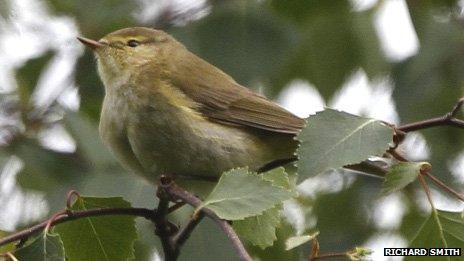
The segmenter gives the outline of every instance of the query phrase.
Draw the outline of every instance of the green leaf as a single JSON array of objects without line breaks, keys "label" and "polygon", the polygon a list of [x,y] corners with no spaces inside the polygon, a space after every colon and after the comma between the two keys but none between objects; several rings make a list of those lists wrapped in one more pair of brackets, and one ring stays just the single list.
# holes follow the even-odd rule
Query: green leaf
[{"label": "green leaf", "polygon": [[[91,217],[61,224],[54,229],[61,236],[64,246],[67,259],[71,260],[126,260],[133,257],[134,250],[133,246],[137,237],[135,225],[134,216],[103,216],[101,217]],[[119,197],[107,198],[81,197],[72,205],[72,210],[83,210],[95,208],[120,207],[131,207],[128,202]]]},{"label": "green leaf", "polygon": [[247,168],[237,168],[224,173],[221,177],[217,185],[199,208],[206,207],[214,211],[221,218],[229,220],[240,220],[244,218],[261,214],[264,211],[271,208],[287,199],[291,198],[292,193],[284,188],[275,186],[270,182],[265,180],[259,175],[253,172],[249,172]]},{"label": "green leaf", "polygon": [[308,235],[304,235],[291,237],[286,240],[286,250],[290,250],[297,247],[302,245],[318,236],[319,235],[319,231],[313,233]]},{"label": "green leaf", "polygon": [[288,223],[286,219],[282,219],[280,226],[276,230],[277,239],[272,246],[265,249],[251,245],[246,248],[255,260],[275,260],[296,261],[301,260],[301,256],[299,251],[285,251],[285,243],[286,239],[296,234],[293,226]]},{"label": "green leaf", "polygon": [[350,250],[347,254],[347,258],[348,256],[349,260],[358,261],[363,260],[367,260],[366,257],[367,257],[373,253],[374,252],[370,249],[362,247],[355,247],[351,252]]},{"label": "green leaf", "polygon": [[[3,246],[0,246],[0,255],[5,253],[13,251],[15,248],[15,242],[13,242],[8,244],[7,244]],[[0,239],[1,239],[5,237],[10,234],[10,233],[0,230]]]},{"label": "green leaf", "polygon": [[65,260],[63,244],[58,234],[53,234],[49,233],[40,235],[34,239],[31,243],[27,243],[24,247],[18,250],[13,255],[19,259],[17,260],[32,260],[43,261],[60,261]]},{"label": "green leaf", "polygon": [[261,174],[263,179],[272,182],[273,186],[278,186],[286,189],[290,189],[290,182],[287,173],[285,172],[285,168],[281,167],[279,167],[268,171]]},{"label": "green leaf", "polygon": [[297,163],[300,175],[304,177],[313,176],[333,168],[339,168],[346,165],[358,163],[366,159],[370,156],[381,155],[387,150],[393,134],[392,129],[379,121],[373,119],[361,117],[330,109],[327,109],[308,118],[308,124],[297,137],[300,142],[300,146],[297,150],[297,155],[299,159]]},{"label": "green leaf", "polygon": [[410,183],[416,180],[417,176],[419,175],[421,170],[430,169],[431,165],[426,162],[401,162],[392,166],[386,175],[385,180],[383,184],[381,194],[386,195],[396,191],[400,190],[405,187]]},{"label": "green leaf", "polygon": [[[430,217],[425,222],[412,242],[411,241],[410,247],[437,247],[462,248],[464,245],[464,218],[461,212],[452,212],[438,210],[432,212]],[[406,257],[405,260],[414,260],[419,259],[416,257]],[[452,259],[455,260],[463,260],[462,255],[460,258]]]},{"label": "green leaf", "polygon": [[277,239],[276,234],[276,229],[280,222],[280,207],[275,207],[265,211],[260,215],[246,218],[242,220],[238,220],[233,222],[233,227],[239,236],[247,240],[252,244],[260,247],[263,249],[273,245],[274,241]]},{"label": "green leaf", "polygon": [[[241,237],[247,240],[253,245],[258,246],[262,249],[272,246],[276,239],[276,228],[280,225],[281,217],[281,206],[277,206],[267,210],[260,215],[249,217],[242,220],[238,220],[233,223],[234,229],[239,235]],[[288,176],[283,167],[279,167],[271,170],[264,173],[260,174],[264,180],[272,182],[273,186],[278,186],[292,191],[296,197],[296,191],[291,186]]]}]

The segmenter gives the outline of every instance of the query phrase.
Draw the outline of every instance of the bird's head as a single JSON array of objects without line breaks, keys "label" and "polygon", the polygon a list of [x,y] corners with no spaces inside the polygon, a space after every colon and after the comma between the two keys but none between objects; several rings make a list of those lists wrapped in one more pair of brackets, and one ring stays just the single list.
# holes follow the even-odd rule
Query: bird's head
[{"label": "bird's head", "polygon": [[162,31],[144,27],[134,27],[118,30],[107,35],[97,41],[82,37],[78,37],[78,40],[93,50],[96,55],[100,75],[106,86],[108,84],[105,81],[117,79],[121,77],[130,77],[132,73],[143,71],[139,68],[148,64],[151,66],[159,66],[161,71],[166,64],[169,57],[173,55],[178,51],[185,49],[185,47],[168,34]]}]

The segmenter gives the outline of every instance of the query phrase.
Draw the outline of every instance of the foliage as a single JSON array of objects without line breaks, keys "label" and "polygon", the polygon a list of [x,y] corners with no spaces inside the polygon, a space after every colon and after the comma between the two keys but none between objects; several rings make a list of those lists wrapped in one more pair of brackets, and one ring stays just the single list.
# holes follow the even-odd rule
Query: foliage
[{"label": "foliage", "polygon": [[[211,1],[207,1],[206,15],[179,23],[180,16],[192,16],[166,7],[162,8],[160,19],[145,20],[145,26],[161,26],[201,57],[223,69],[240,83],[275,99],[294,79],[301,79],[313,84],[328,102],[355,72],[364,72],[371,83],[387,79],[393,86],[393,98],[402,123],[426,119],[446,114],[463,93],[464,80],[462,50],[464,35],[460,5],[455,1],[405,1],[420,45],[419,51],[402,60],[391,60],[381,49],[380,39],[375,27],[375,19],[386,0],[359,11],[347,0],[325,1],[304,0],[284,1]],[[224,173],[212,193],[204,199],[202,207],[211,210],[221,218],[232,220],[234,228],[252,255],[263,260],[297,260],[311,251],[309,242],[317,236],[306,231],[321,231],[317,237],[324,251],[346,251],[364,243],[374,235],[385,232],[373,219],[379,198],[389,194],[399,195],[407,209],[404,216],[398,216],[400,226],[387,228],[388,232],[406,237],[411,247],[462,247],[464,243],[462,213],[432,209],[430,214],[421,209],[415,191],[421,186],[408,186],[433,165],[433,173],[447,184],[460,185],[450,173],[450,163],[461,155],[464,142],[463,129],[440,127],[420,131],[428,142],[431,158],[417,162],[401,162],[395,158],[381,159],[384,164],[370,166],[387,173],[383,180],[357,176],[344,168],[377,157],[392,157],[387,151],[402,142],[394,128],[377,119],[354,115],[326,108],[307,119],[307,127],[296,137],[299,141],[297,172],[299,188],[295,187],[292,167],[275,169],[259,175],[244,169],[235,169]],[[63,208],[63,198],[67,191],[74,189],[94,197],[79,198],[72,209],[126,206],[156,207],[154,181],[146,182],[126,173],[100,141],[97,129],[100,107],[104,92],[96,71],[93,57],[88,51],[79,58],[70,85],[62,89],[78,86],[81,103],[79,110],[72,112],[62,106],[57,95],[46,108],[35,106],[34,99],[38,84],[50,65],[61,55],[52,47],[13,66],[17,89],[5,92],[0,85],[0,162],[4,163],[14,155],[24,164],[15,179],[22,190],[43,194],[51,214]],[[85,218],[61,224],[46,233],[29,239],[23,247],[15,251],[12,243],[0,249],[0,254],[10,251],[23,260],[60,260],[64,255],[70,260],[94,259],[123,260],[133,257],[137,260],[150,260],[154,249],[162,256],[162,247],[153,233],[151,223],[135,222],[131,216]],[[78,1],[44,0],[53,15],[70,17],[75,20],[81,33],[96,39],[115,29],[142,24],[135,14],[141,9],[139,1]],[[192,234],[181,252],[180,259],[215,260],[219,257],[234,258],[234,250],[213,222],[203,221]],[[75,141],[75,151],[63,151],[45,146],[42,135],[57,127],[63,128]],[[289,199],[304,216],[299,226],[284,216],[290,212],[282,207]],[[10,1],[0,1],[0,23],[8,25],[14,17]],[[194,210],[182,208],[167,217],[177,224],[186,224]],[[322,181],[311,191],[304,191],[305,179],[309,182]],[[0,185],[0,208],[11,199],[4,195]],[[26,227],[44,218],[36,217],[36,221],[20,220],[20,227]],[[358,257],[368,253],[360,248],[351,255]],[[0,238],[13,233],[0,231]],[[83,257],[85,249],[91,256]]]},{"label": "foliage", "polygon": [[370,156],[381,156],[388,149],[388,145],[391,140],[392,130],[380,122],[372,119],[359,117],[345,113],[328,109],[307,119],[307,127],[301,131],[297,138],[300,142],[300,147],[297,149],[299,174],[303,177],[316,175],[332,168],[340,168],[346,165],[358,163],[366,159]]},{"label": "foliage", "polygon": [[[134,257],[134,251],[133,244],[137,237],[134,218],[129,216],[110,216],[108,217],[92,217],[62,224],[57,226],[55,230],[62,240],[66,256],[68,260],[126,260]],[[70,210],[72,211],[85,210],[93,208],[124,207],[129,207],[130,203],[120,198],[107,198],[79,197]]]},{"label": "foliage", "polygon": [[272,182],[267,181],[262,177],[254,173],[242,168],[243,169],[234,169],[223,174],[212,192],[206,198],[200,208],[206,207],[214,211],[220,217],[227,220],[241,220],[245,218],[262,214],[266,210],[273,208],[276,205],[291,197],[292,193],[284,188],[272,185]]},{"label": "foliage", "polygon": [[409,247],[447,247],[451,248],[462,247],[464,244],[464,218],[461,212],[456,212],[442,211],[438,210],[433,212],[430,216],[424,223],[416,236],[411,243]]},{"label": "foliage", "polygon": [[16,252],[15,251],[15,256],[20,260],[30,260],[57,261],[65,259],[64,252],[63,244],[60,238],[57,234],[53,234],[49,232],[38,236],[25,246]]},{"label": "foliage", "polygon": [[421,174],[420,171],[431,168],[430,164],[426,162],[419,162],[413,163],[405,162],[401,162],[392,166],[389,171],[385,176],[385,179],[382,190],[382,194],[386,195],[388,194],[402,189],[409,184],[416,180],[417,176]]}]

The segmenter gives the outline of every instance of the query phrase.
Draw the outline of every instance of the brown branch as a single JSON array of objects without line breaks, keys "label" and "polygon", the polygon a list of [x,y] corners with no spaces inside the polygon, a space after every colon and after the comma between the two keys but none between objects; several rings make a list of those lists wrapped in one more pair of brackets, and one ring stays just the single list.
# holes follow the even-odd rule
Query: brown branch
[{"label": "brown branch", "polygon": [[405,132],[409,132],[439,126],[452,126],[460,128],[464,128],[464,120],[457,119],[456,116],[462,107],[464,103],[464,98],[461,98],[455,105],[450,112],[443,116],[416,122],[407,124],[397,127],[398,130]]},{"label": "brown branch", "polygon": [[175,250],[174,241],[173,243],[172,238],[173,234],[177,231],[172,231],[167,220],[167,216],[169,213],[169,199],[164,190],[163,190],[158,187],[157,196],[159,199],[158,209],[158,213],[155,224],[156,229],[155,231],[156,235],[160,238],[162,244],[163,250],[165,256],[165,260],[169,261],[173,261],[177,259],[178,255]]},{"label": "brown branch", "polygon": [[310,260],[310,261],[317,260],[332,258],[347,257],[348,255],[348,253],[346,252],[343,252],[339,253],[329,253],[316,256],[312,257]]},{"label": "brown branch", "polygon": [[424,175],[431,179],[435,184],[443,189],[450,194],[454,196],[460,200],[464,202],[464,196],[451,188],[445,184],[440,180],[434,176],[427,172],[424,172]]},{"label": "brown branch", "polygon": [[184,202],[178,202],[176,203],[170,207],[168,209],[168,213],[171,213],[182,207],[187,203]]},{"label": "brown branch", "polygon": [[423,176],[428,172],[423,171],[422,170],[418,176],[418,178],[426,194],[428,200],[431,206],[433,212],[437,211],[436,210],[436,209],[433,202],[430,189],[427,184]]},{"label": "brown branch", "polygon": [[199,212],[199,213],[194,214],[190,220],[189,220],[188,224],[173,237],[174,246],[176,247],[176,251],[179,251],[182,246],[190,236],[193,231],[199,223],[200,223],[204,216],[203,212]]},{"label": "brown branch", "polygon": [[447,245],[445,240],[444,237],[443,231],[441,227],[441,223],[438,216],[438,212],[434,205],[431,195],[431,192],[426,181],[424,177],[429,172],[426,170],[421,170],[419,176],[419,180],[426,194],[428,200],[430,204],[432,211],[432,215],[439,228],[440,237],[445,247]]},{"label": "brown branch", "polygon": [[83,218],[100,216],[117,215],[126,215],[133,216],[142,217],[148,220],[155,221],[157,214],[156,210],[154,210],[143,208],[96,208],[98,209],[93,209],[81,211],[73,211],[72,214],[67,213],[63,213],[57,217],[51,217],[53,218],[52,222],[48,219],[36,225],[0,239],[0,246],[27,238],[37,234],[44,230],[48,226],[46,225],[53,226],[66,222]]},{"label": "brown branch", "polygon": [[[156,194],[159,199],[158,209],[154,210],[143,208],[99,208],[80,211],[70,211],[71,202],[74,196],[81,197],[76,191],[69,192],[66,201],[67,209],[56,213],[50,218],[36,225],[0,239],[0,246],[19,241],[21,245],[30,237],[50,228],[58,224],[78,219],[90,217],[114,215],[128,215],[142,217],[153,222],[156,228],[156,234],[160,237],[162,244],[166,260],[172,261],[177,260],[180,253],[180,249],[189,237],[195,228],[201,221],[204,216],[207,216],[217,223],[222,230],[230,239],[240,259],[248,261],[252,260],[236,234],[228,222],[219,218],[214,212],[208,209],[204,209],[194,214],[186,226],[179,231],[178,227],[167,220],[167,215],[185,204],[197,207],[203,203],[193,195],[179,187],[169,178],[163,176],[159,179],[161,183]],[[175,203],[171,208],[168,204],[179,200],[183,201]]]},{"label": "brown branch", "polygon": [[391,149],[388,150],[388,153],[392,156],[397,160],[401,162],[409,162],[409,160],[407,160],[404,156],[399,153],[398,153],[396,149],[391,148]]},{"label": "brown branch", "polygon": [[[248,253],[240,240],[235,232],[227,221],[220,218],[212,211],[206,208],[202,208],[200,211],[206,216],[214,221],[221,229],[227,236],[230,240],[238,256],[239,260],[246,261],[251,261],[252,259]],[[202,205],[202,201],[190,193],[184,190],[175,184],[171,179],[164,176],[160,178],[160,182],[159,186],[169,195],[175,199],[179,199],[196,208]]]}]

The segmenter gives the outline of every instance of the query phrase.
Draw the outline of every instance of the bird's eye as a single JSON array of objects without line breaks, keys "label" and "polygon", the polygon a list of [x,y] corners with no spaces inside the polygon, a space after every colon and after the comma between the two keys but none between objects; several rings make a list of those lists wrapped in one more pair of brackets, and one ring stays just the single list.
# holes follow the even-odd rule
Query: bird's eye
[{"label": "bird's eye", "polygon": [[130,40],[127,42],[127,44],[128,46],[132,47],[136,47],[141,44],[140,43],[140,42],[136,40],[132,40],[134,39]]}]

